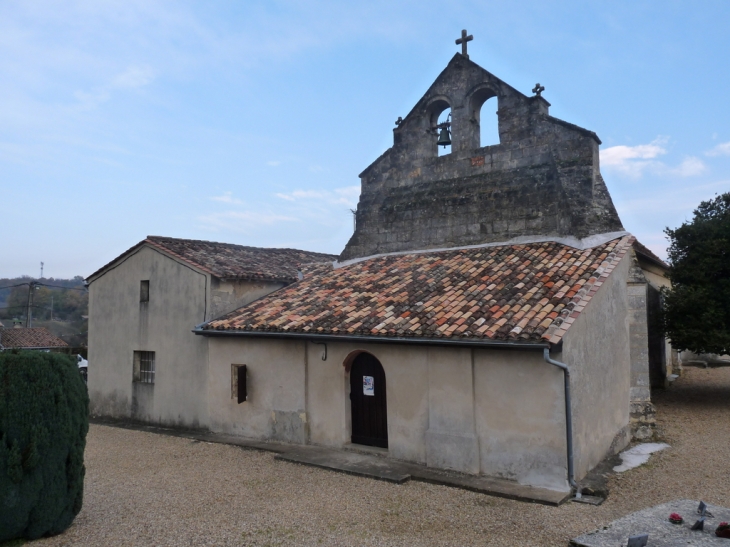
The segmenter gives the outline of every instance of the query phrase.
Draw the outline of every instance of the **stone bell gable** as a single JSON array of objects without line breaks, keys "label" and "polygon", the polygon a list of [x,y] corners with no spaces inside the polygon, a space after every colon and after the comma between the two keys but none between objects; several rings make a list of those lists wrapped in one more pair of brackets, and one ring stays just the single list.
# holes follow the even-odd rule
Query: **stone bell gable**
[{"label": "stone bell gable", "polygon": [[[584,237],[595,234],[619,231],[623,228],[599,170],[599,139],[595,133],[550,116],[548,103],[540,94],[543,89],[536,85],[534,96],[526,96],[458,52],[422,98],[394,130],[394,145],[360,174],[362,189],[356,215],[356,229],[341,256],[342,260],[390,252],[462,246],[505,241],[522,236]],[[451,107],[451,153],[439,157],[437,147],[439,114]],[[485,146],[480,141],[480,120],[492,115],[497,106],[499,143]]]}]

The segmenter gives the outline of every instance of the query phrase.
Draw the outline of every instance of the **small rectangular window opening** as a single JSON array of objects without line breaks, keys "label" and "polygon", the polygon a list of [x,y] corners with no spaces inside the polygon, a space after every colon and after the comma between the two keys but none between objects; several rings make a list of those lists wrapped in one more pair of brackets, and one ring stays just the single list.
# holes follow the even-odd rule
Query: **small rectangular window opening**
[{"label": "small rectangular window opening", "polygon": [[232,364],[231,367],[232,376],[231,389],[231,398],[236,399],[239,404],[247,400],[247,388],[246,375],[247,369],[246,365],[242,365]]},{"label": "small rectangular window opening", "polygon": [[148,302],[149,300],[149,280],[142,280],[140,286],[140,302]]},{"label": "small rectangular window opening", "polygon": [[134,351],[134,381],[142,383],[155,384],[155,352],[149,351]]}]

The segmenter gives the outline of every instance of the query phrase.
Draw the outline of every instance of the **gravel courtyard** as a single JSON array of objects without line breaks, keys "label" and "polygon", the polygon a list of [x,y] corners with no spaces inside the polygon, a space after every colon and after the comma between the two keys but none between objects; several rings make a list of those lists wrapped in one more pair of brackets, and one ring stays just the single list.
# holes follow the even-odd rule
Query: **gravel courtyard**
[{"label": "gravel courtyard", "polygon": [[520,546],[566,546],[569,539],[602,526],[629,512],[677,498],[703,499],[710,503],[730,507],[730,369],[690,369],[668,390],[654,395],[659,424],[671,448],[652,456],[650,463],[610,479],[610,498],[600,507],[569,503],[556,508],[501,499],[447,487],[414,482],[398,485],[277,461],[273,454],[245,450],[241,448],[92,424],[86,452],[87,469],[84,508],[66,533],[32,543],[39,546],[168,546],[388,545],[401,546],[471,545]]}]

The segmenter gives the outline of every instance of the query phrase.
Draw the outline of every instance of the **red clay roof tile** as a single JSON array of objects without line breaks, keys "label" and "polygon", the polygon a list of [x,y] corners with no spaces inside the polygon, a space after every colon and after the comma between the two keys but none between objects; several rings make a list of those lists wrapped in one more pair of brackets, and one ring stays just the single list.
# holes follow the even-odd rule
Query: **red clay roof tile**
[{"label": "red clay roof tile", "polygon": [[298,277],[297,269],[300,265],[312,263],[333,262],[337,257],[333,255],[285,248],[261,248],[199,240],[182,239],[158,236],[148,236],[147,238],[92,274],[87,279],[97,276],[119,259],[145,245],[158,249],[219,278],[255,281],[277,281],[290,283],[296,281]]},{"label": "red clay roof tile", "polygon": [[627,236],[590,249],[581,250],[552,242],[376,257],[337,268],[317,267],[306,273],[304,279],[205,325],[204,330],[295,333],[300,332],[318,332],[324,334],[343,332],[362,335],[437,338],[464,338],[558,342],[594,293],[595,285],[602,284],[634,240]]},{"label": "red clay roof tile", "polygon": [[35,348],[39,349],[44,348],[68,347],[68,344],[60,338],[54,335],[44,327],[30,327],[28,328],[6,328],[0,329],[0,347],[5,348],[24,348],[28,349]]}]

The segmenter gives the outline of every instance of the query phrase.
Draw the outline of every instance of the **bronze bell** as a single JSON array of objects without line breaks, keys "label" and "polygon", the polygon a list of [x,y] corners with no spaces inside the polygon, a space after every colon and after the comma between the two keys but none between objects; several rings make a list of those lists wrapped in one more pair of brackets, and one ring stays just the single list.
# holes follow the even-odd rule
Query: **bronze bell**
[{"label": "bronze bell", "polygon": [[437,145],[441,145],[445,147],[451,144],[451,140],[449,130],[444,126],[441,130],[437,143]]}]

